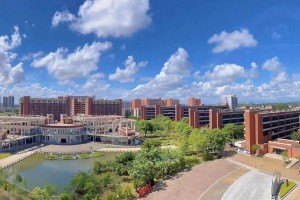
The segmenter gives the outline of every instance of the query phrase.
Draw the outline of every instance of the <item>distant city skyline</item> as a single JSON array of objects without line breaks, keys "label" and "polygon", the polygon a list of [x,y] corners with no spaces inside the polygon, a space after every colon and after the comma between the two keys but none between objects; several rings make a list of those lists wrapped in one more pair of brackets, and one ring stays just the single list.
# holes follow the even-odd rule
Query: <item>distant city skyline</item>
[{"label": "distant city skyline", "polygon": [[300,101],[300,61],[299,57],[300,47],[299,43],[300,35],[300,3],[296,1],[283,2],[277,1],[211,1],[207,2],[178,0],[170,1],[140,0],[92,0],[88,1],[66,0],[29,1],[3,0],[0,7],[0,96],[15,96],[16,104],[19,98],[26,95],[37,97],[53,97],[71,95],[94,96],[98,98],[111,99],[121,98],[127,100],[138,98],[171,98],[178,99],[183,103],[187,103],[187,97],[200,98],[204,104],[219,104],[221,95],[230,94],[237,95],[240,103],[267,103]]}]

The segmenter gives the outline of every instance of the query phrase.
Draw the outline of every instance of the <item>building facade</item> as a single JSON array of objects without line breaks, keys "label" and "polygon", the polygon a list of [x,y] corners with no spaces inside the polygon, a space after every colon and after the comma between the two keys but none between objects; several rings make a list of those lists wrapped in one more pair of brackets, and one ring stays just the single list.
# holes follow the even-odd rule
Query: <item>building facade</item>
[{"label": "building facade", "polygon": [[114,115],[100,116],[88,116],[83,114],[74,116],[69,116],[62,114],[59,122],[53,121],[53,114],[48,114],[47,117],[43,116],[28,116],[24,117],[20,116],[0,116],[0,150],[5,151],[13,150],[36,143],[55,144],[75,144],[90,141],[95,141],[116,144],[135,144],[138,134],[135,130],[135,120],[125,118],[121,116]]},{"label": "building facade", "polygon": [[[257,153],[252,151],[252,147],[255,143],[261,147],[261,153],[273,153],[280,152],[284,150],[288,150],[287,146],[299,148],[299,145],[292,142],[288,140],[282,140],[289,138],[291,133],[298,131],[299,127],[300,110],[294,110],[275,112],[268,111],[250,110],[245,110],[245,142],[243,145],[244,149],[251,154]],[[289,155],[293,156],[296,153],[292,154],[290,149]]]},{"label": "building facade", "polygon": [[234,124],[239,125],[244,124],[244,111],[242,110],[237,110],[233,111],[229,110],[214,109],[210,109],[209,112],[209,120],[210,118],[209,127],[212,129],[217,128],[221,129],[227,124]]},{"label": "building facade", "polygon": [[188,99],[188,106],[201,106],[201,99],[192,98],[192,97]]},{"label": "building facade", "polygon": [[238,100],[237,96],[233,95],[222,95],[221,98],[221,104],[225,105],[229,105],[228,106],[230,110],[234,110],[238,108]]},{"label": "building facade", "polygon": [[25,96],[20,98],[20,116],[38,115],[45,116],[50,113],[54,115],[54,120],[60,120],[60,114],[75,115],[79,114],[92,115],[122,115],[122,99],[110,100],[98,99],[98,100],[93,97],[83,96],[70,96],[54,98],[32,98],[29,96]]},{"label": "building facade", "polygon": [[13,108],[14,106],[14,96],[7,96],[9,97],[4,96],[3,99],[3,107],[6,108]]},{"label": "building facade", "polygon": [[178,105],[180,104],[180,101],[178,99],[174,99],[170,98],[171,99],[165,99],[164,102],[164,106],[168,107]]}]

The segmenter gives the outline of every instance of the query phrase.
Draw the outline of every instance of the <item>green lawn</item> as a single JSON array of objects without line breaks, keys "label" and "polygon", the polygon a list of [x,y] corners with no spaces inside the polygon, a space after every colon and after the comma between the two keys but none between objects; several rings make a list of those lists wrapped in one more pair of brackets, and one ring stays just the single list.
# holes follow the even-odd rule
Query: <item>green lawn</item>
[{"label": "green lawn", "polygon": [[286,187],[286,183],[282,183],[284,184],[281,186],[279,194],[280,198],[281,198],[291,190],[296,184],[295,182],[291,181],[289,181],[289,185],[287,186]]},{"label": "green lawn", "polygon": [[1,153],[0,155],[0,159],[1,159],[11,156],[11,154],[9,153]]}]

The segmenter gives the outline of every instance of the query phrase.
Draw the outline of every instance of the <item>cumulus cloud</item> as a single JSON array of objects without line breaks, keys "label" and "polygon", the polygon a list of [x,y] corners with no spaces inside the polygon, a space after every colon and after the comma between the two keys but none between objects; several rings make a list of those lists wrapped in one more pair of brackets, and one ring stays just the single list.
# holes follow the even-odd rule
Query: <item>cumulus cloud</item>
[{"label": "cumulus cloud", "polygon": [[68,12],[70,11],[64,10],[66,11],[59,12],[57,11],[52,18],[52,26],[55,27],[59,25],[60,23],[69,22],[74,20],[77,18],[72,14]]},{"label": "cumulus cloud", "polygon": [[76,79],[83,77],[87,77],[91,72],[96,70],[99,61],[101,53],[111,48],[112,44],[109,42],[94,42],[90,45],[86,44],[82,47],[77,47],[72,53],[68,53],[68,49],[64,48],[59,48],[54,52],[50,52],[48,55],[34,59],[31,65],[37,68],[43,68],[41,67],[47,68],[49,74],[53,76],[62,84],[67,83]]},{"label": "cumulus cloud", "polygon": [[205,72],[204,78],[206,78],[210,80],[213,85],[222,85],[230,83],[233,83],[236,79],[241,78],[251,78],[256,76],[257,75],[256,71],[257,65],[254,63],[251,64],[251,69],[247,70],[242,66],[236,64],[232,64],[224,63],[225,64],[216,65],[212,71],[209,71]]},{"label": "cumulus cloud", "polygon": [[76,17],[67,11],[59,12],[55,13],[52,19],[52,25],[56,27],[59,23],[66,22],[70,22],[70,28],[83,34],[95,33],[99,37],[114,37],[129,36],[138,31],[146,27],[151,22],[151,18],[148,13],[149,9],[149,0],[92,0],[88,1],[85,1],[80,7]]},{"label": "cumulus cloud", "polygon": [[124,63],[125,67],[124,69],[117,67],[116,71],[114,74],[110,74],[109,77],[110,80],[114,80],[118,81],[122,83],[126,83],[135,81],[135,75],[141,67],[142,67],[146,66],[148,62],[147,61],[143,61],[138,63],[135,62],[133,56],[128,56]]},{"label": "cumulus cloud", "polygon": [[190,77],[190,64],[188,60],[188,54],[183,48],[179,48],[168,60],[164,65],[159,74],[158,74],[151,80],[145,84],[141,84],[136,87],[125,96],[145,97],[149,96],[156,97],[163,97],[165,94],[167,92],[174,88],[181,87],[184,83],[185,78]]},{"label": "cumulus cloud", "polygon": [[23,67],[23,63],[21,62],[14,66],[10,62],[15,59],[17,55],[16,53],[11,52],[11,49],[12,50],[20,45],[21,45],[21,37],[19,31],[19,29],[16,25],[14,28],[14,33],[9,37],[8,35],[4,35],[0,36],[0,83],[5,84],[14,84],[19,83],[25,80]]},{"label": "cumulus cloud", "polygon": [[282,82],[287,80],[287,74],[284,67],[280,61],[278,57],[276,57],[276,56],[272,58],[267,60],[263,63],[262,68],[266,70],[271,72],[272,77],[272,81],[275,82]]},{"label": "cumulus cloud", "polygon": [[216,47],[213,48],[213,53],[219,53],[227,51],[231,51],[242,47],[253,47],[257,45],[257,41],[254,38],[252,34],[250,34],[249,30],[244,28],[240,30],[241,31],[236,30],[230,33],[223,31],[219,34],[214,34],[208,41],[209,44],[216,44]]}]

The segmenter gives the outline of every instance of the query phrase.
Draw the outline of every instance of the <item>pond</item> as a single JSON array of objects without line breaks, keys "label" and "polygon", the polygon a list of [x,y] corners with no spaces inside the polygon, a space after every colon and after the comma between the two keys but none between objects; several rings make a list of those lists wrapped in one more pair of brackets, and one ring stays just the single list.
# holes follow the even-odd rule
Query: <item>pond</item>
[{"label": "pond", "polygon": [[73,175],[80,171],[87,171],[93,168],[94,161],[98,160],[104,162],[114,160],[116,156],[123,154],[115,151],[110,153],[104,153],[104,156],[96,158],[95,157],[87,159],[71,160],[60,160],[62,159],[54,160],[48,160],[44,159],[46,154],[36,154],[30,157],[11,166],[6,169],[11,180],[15,174],[20,174],[27,183],[27,189],[31,190],[35,187],[44,187],[44,185],[49,184],[53,186],[57,186],[59,193],[63,192],[65,187],[69,184],[71,179]]}]

